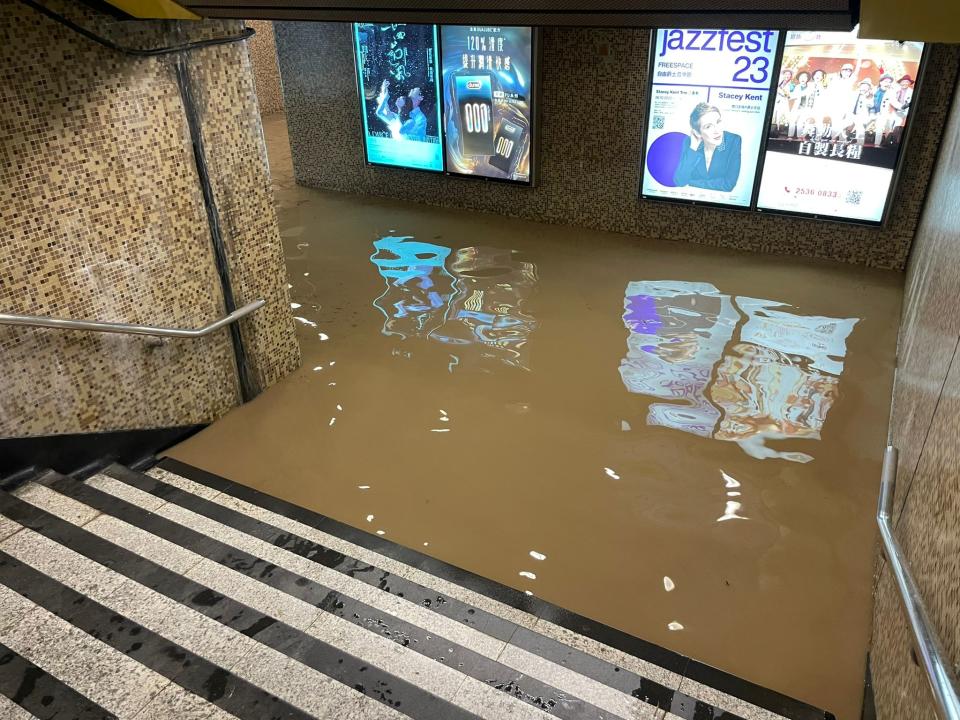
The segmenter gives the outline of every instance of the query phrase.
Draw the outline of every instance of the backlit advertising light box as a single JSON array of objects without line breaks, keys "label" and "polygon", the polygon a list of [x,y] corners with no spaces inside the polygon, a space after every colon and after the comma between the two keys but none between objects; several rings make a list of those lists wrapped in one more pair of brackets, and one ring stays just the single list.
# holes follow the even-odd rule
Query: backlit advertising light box
[{"label": "backlit advertising light box", "polygon": [[356,66],[362,111],[366,159],[368,163],[442,172],[443,163],[437,29],[435,25],[392,23],[353,23]]},{"label": "backlit advertising light box", "polygon": [[645,197],[742,207],[749,207],[752,202],[758,158],[763,145],[779,35],[778,31],[723,29],[711,30],[657,29],[652,55],[641,195]]},{"label": "backlit advertising light box", "polygon": [[775,104],[767,141],[757,206],[761,209],[880,224],[884,217],[901,152],[923,51],[923,43],[858,39],[855,31],[848,33],[788,31],[778,75]]},{"label": "backlit advertising light box", "polygon": [[533,135],[534,36],[532,27],[468,26],[443,25],[441,29],[442,67],[446,169],[450,173],[526,183],[531,182]]}]

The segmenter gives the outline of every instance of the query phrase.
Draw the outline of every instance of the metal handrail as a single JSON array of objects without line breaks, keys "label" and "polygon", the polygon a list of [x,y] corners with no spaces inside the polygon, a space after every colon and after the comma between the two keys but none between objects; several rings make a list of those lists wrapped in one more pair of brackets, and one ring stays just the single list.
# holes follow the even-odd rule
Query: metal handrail
[{"label": "metal handrail", "polygon": [[0,325],[12,325],[69,330],[145,335],[180,338],[196,338],[205,336],[240,319],[264,306],[267,302],[261,298],[239,308],[222,318],[198,329],[165,328],[118,323],[68,319],[0,313]]},{"label": "metal handrail", "polygon": [[901,548],[894,534],[891,511],[892,507],[898,455],[896,448],[891,445],[886,448],[883,465],[880,497],[877,515],[885,555],[888,560],[913,632],[915,645],[935,699],[938,715],[944,720],[960,720],[960,702],[957,678],[950,664],[936,630],[930,621],[921,593],[908,567]]}]

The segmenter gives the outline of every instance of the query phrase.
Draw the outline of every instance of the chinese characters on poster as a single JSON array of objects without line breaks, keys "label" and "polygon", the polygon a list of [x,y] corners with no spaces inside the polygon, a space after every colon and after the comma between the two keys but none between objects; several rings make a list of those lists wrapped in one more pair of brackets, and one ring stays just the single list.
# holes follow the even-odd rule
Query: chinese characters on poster
[{"label": "chinese characters on poster", "polygon": [[531,170],[532,96],[533,68],[532,27],[452,26],[441,28],[445,147],[448,172],[529,183]]},{"label": "chinese characters on poster", "polygon": [[751,205],[757,161],[762,144],[779,32],[772,30],[697,30],[661,29],[656,31],[642,189],[642,195],[669,199],[716,203],[744,207]]},{"label": "chinese characters on poster", "polygon": [[857,39],[856,33],[788,32],[778,77],[776,95],[757,207],[872,222],[881,221],[903,141],[923,49],[923,43]]},{"label": "chinese characters on poster", "polygon": [[437,55],[437,30],[435,25],[367,23],[354,23],[356,61],[363,111],[364,137],[368,162],[434,171],[443,171],[442,145],[440,138],[440,119],[441,115]]}]

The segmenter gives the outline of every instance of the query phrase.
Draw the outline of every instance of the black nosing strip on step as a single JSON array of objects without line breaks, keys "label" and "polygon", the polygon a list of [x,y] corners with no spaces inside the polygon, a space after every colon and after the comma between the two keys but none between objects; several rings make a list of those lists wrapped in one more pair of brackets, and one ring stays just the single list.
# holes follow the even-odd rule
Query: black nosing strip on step
[{"label": "black nosing strip on step", "polygon": [[220,491],[421,570],[538,617],[677,674],[682,675],[734,697],[793,720],[833,720],[832,714],[803,702],[763,687],[675,652],[542,600],[386,539],[209,472],[168,456],[161,459],[158,467],[213,489]]},{"label": "black nosing strip on step", "polygon": [[0,643],[0,693],[40,720],[56,717],[63,717],[75,720],[116,720],[116,716],[21,656],[6,646]]},{"label": "black nosing strip on step", "polygon": [[606,661],[541,634],[519,627],[514,623],[454,598],[447,597],[407,579],[343,554],[222,505],[140,473],[118,466],[107,468],[106,474],[143,491],[305,558],[465,625],[485,634],[507,642],[662,709],[669,709],[674,704],[674,691],[652,680],[615,666]]},{"label": "black nosing strip on step", "polygon": [[[0,492],[0,513],[98,563],[198,612],[328,676],[345,685],[362,691],[370,697],[394,708],[403,707],[402,712],[416,719],[449,718],[453,720],[476,720],[476,716],[412,684],[364,662],[333,646],[163,567],[4,492]],[[393,691],[389,696],[377,690],[387,686]]]},{"label": "black nosing strip on step", "polygon": [[51,486],[56,490],[104,513],[114,516],[260,582],[273,589],[306,602],[390,641],[400,644],[421,655],[445,664],[463,674],[486,683],[527,703],[565,720],[592,717],[614,717],[589,703],[531,677],[518,678],[518,671],[429,630],[419,627],[325,586],[311,579],[275,565],[83,483],[65,478]]},{"label": "black nosing strip on step", "polygon": [[311,720],[311,716],[260,688],[81,594],[5,553],[0,552],[0,583],[6,586],[103,643],[115,649],[194,694],[240,718],[280,718]]}]

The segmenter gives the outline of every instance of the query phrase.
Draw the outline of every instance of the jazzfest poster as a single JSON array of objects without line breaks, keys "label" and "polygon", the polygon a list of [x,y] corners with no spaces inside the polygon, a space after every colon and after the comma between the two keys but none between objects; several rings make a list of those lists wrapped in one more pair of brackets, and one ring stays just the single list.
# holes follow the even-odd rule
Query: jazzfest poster
[{"label": "jazzfest poster", "polygon": [[434,171],[443,171],[443,159],[440,135],[440,99],[437,54],[437,29],[435,25],[368,23],[355,23],[353,27],[358,77],[363,110],[364,136],[367,160],[371,163]]},{"label": "jazzfest poster", "polygon": [[779,75],[757,207],[761,208],[872,222],[882,221],[912,104],[924,43],[859,39],[855,30],[849,33],[811,32],[788,32]]},{"label": "jazzfest poster", "polygon": [[445,146],[448,172],[529,183],[531,175],[531,159],[533,52],[531,27],[469,26],[445,25],[441,27]]},{"label": "jazzfest poster", "polygon": [[761,150],[779,35],[776,30],[706,30],[658,29],[654,45],[642,191],[643,196],[746,207],[751,204],[758,156]]}]

